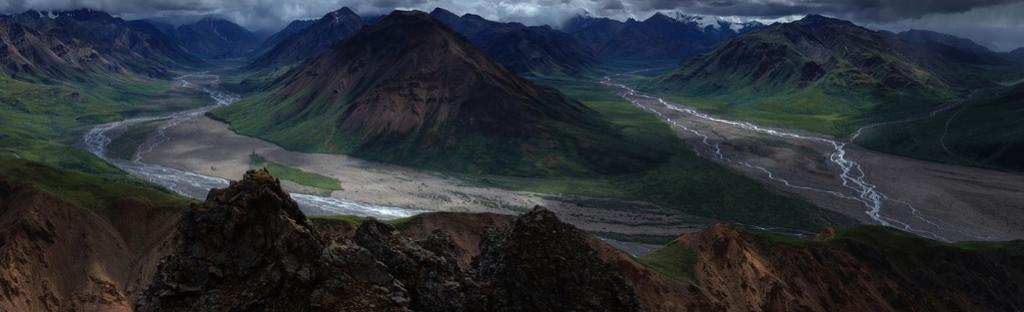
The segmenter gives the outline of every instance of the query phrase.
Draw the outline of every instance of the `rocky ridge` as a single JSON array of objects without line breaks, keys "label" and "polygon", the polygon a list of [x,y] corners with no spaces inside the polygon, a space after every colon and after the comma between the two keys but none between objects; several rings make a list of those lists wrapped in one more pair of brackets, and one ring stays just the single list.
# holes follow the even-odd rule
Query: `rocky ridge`
[{"label": "rocky ridge", "polygon": [[[153,282],[137,302],[138,311],[251,310],[332,311],[552,311],[574,310],[637,311],[637,299],[621,277],[593,255],[583,233],[557,220],[551,212],[538,208],[518,219],[506,228],[489,232],[472,267],[465,270],[458,265],[459,254],[464,252],[445,230],[436,230],[424,239],[414,240],[400,234],[394,226],[371,219],[361,223],[350,238],[327,240],[314,228],[280,186],[266,171],[250,171],[242,180],[225,189],[211,191],[206,202],[187,211],[178,226],[178,233],[167,245],[170,251],[161,263]],[[552,242],[550,246],[530,246],[535,238]]]},{"label": "rocky ridge", "polygon": [[125,202],[105,212],[78,208],[31,186],[0,177],[0,290],[0,310],[57,311],[653,311],[1015,311],[1024,305],[1024,241],[944,244],[879,226],[826,230],[813,241],[740,230],[728,225],[715,225],[702,232],[684,235],[651,256],[634,258],[561,221],[553,213],[538,207],[518,217],[478,214],[436,213],[388,223],[370,219],[358,223],[306,218],[276,180],[265,171],[251,171],[225,189],[212,190],[205,201],[182,211],[156,212],[141,203]]}]

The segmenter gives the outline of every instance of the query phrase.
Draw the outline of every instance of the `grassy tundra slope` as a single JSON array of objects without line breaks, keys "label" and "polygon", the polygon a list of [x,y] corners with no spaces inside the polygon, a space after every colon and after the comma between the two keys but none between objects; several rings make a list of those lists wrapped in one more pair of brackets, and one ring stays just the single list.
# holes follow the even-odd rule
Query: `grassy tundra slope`
[{"label": "grassy tundra slope", "polygon": [[43,84],[16,80],[0,75],[0,156],[29,159],[49,164],[61,168],[91,172],[114,173],[119,171],[86,152],[70,146],[78,144],[82,134],[93,125],[120,120],[131,117],[177,111],[209,104],[209,99],[205,95],[188,90],[174,87],[172,81],[124,76],[94,76],[95,80],[85,83],[59,83]]},{"label": "grassy tundra slope", "polygon": [[883,126],[868,130],[858,139],[858,143],[873,149],[915,158],[954,164],[1024,172],[1024,122],[1024,82],[1010,87],[980,95],[968,100],[959,107],[945,111],[933,117],[906,123]]},{"label": "grassy tundra slope", "polygon": [[325,176],[319,174],[303,171],[299,169],[270,161],[263,157],[257,154],[250,154],[251,167],[255,169],[262,168],[267,170],[272,174],[280,179],[290,181],[302,185],[319,189],[328,193],[335,190],[342,190],[341,182],[334,178]]},{"label": "grassy tundra slope", "polygon": [[576,194],[586,196],[648,201],[697,216],[746,223],[770,224],[814,231],[826,224],[853,224],[851,219],[816,207],[802,200],[770,191],[758,182],[740,175],[712,162],[699,157],[682,142],[669,127],[654,116],[617,96],[602,85],[591,81],[539,79],[534,82],[553,87],[578,100],[597,112],[623,133],[624,139],[633,145],[668,155],[665,161],[650,169],[630,173],[584,177],[515,177],[488,175],[460,175],[465,179],[474,183],[510,189],[555,194]]},{"label": "grassy tundra slope", "polygon": [[812,15],[798,21],[773,25],[765,29],[741,35],[694,59],[673,72],[641,84],[641,89],[664,95],[678,102],[712,113],[774,126],[801,129],[829,135],[843,136],[866,124],[903,118],[928,111],[942,103],[967,94],[969,90],[996,86],[1001,79],[1019,76],[1024,66],[998,53],[973,51],[961,45],[952,46],[936,37],[907,35],[897,36],[890,33],[870,30],[845,21]]}]

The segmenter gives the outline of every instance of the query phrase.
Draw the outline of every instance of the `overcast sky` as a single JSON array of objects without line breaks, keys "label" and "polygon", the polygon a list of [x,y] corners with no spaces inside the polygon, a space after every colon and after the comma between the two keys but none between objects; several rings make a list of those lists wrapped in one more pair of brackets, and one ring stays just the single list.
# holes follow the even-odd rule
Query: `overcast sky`
[{"label": "overcast sky", "polygon": [[573,15],[586,11],[595,16],[604,16],[622,20],[630,17],[643,19],[658,11],[681,11],[685,13],[748,19],[789,19],[812,13],[827,15],[847,19],[869,27],[899,31],[914,28],[935,30],[969,38],[998,50],[1008,50],[1024,46],[1024,0],[461,0],[172,0],[0,0],[0,12],[11,13],[32,9],[44,10],[80,8],[84,7],[103,10],[128,19],[155,17],[183,17],[209,15],[219,15],[255,30],[274,31],[293,19],[318,18],[327,12],[346,6],[363,15],[383,14],[395,9],[417,9],[428,11],[436,7],[442,7],[459,14],[470,13],[501,21],[517,21],[532,25],[541,24],[557,25]]}]

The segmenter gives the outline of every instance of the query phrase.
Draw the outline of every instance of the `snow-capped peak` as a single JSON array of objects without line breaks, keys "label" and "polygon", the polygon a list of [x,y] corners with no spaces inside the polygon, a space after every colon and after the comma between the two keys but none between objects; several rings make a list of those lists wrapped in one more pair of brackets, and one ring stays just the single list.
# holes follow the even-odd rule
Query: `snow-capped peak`
[{"label": "snow-capped peak", "polygon": [[698,25],[699,28],[704,29],[710,27],[714,29],[718,29],[721,26],[718,19],[714,17],[705,16],[697,15],[689,15],[679,12],[675,12],[669,16],[678,21],[686,23],[690,23]]},{"label": "snow-capped peak", "polygon": [[693,15],[687,14],[680,12],[671,12],[668,16],[680,22],[692,24],[696,25],[699,29],[704,30],[710,29],[717,30],[722,30],[726,28],[730,29],[736,32],[752,27],[764,26],[760,22],[749,20],[745,20],[738,17],[730,16],[715,16]]}]

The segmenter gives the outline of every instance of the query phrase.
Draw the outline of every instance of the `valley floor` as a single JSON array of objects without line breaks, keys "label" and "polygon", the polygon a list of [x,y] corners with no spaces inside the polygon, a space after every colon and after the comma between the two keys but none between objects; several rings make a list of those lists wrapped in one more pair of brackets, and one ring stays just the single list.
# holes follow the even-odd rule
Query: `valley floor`
[{"label": "valley floor", "polygon": [[[715,161],[762,182],[777,192],[800,196],[819,206],[870,224],[884,224],[941,240],[1003,240],[1024,238],[1024,176],[974,168],[939,164],[870,151],[849,143],[842,148],[849,166],[845,168],[835,163],[836,141],[820,140],[807,133],[792,137],[773,135],[728,123],[699,117],[686,111],[686,107],[644,95],[625,95],[627,99],[673,126],[677,134],[705,158]],[[339,180],[344,189],[329,192],[332,197],[376,205],[438,211],[494,212],[518,214],[536,205],[549,207],[565,220],[585,230],[602,235],[611,243],[636,254],[642,254],[678,234],[697,230],[710,221],[642,202],[564,196],[509,190],[472,184],[460,179],[433,172],[363,160],[343,155],[315,154],[288,151],[269,142],[235,133],[225,124],[206,117],[198,117],[166,129],[167,141],[141,156],[144,162],[227,179],[236,179],[251,167],[250,156],[255,153],[275,163]],[[296,192],[318,192],[286,181],[285,186]],[[843,170],[850,170],[842,179]]]},{"label": "valley floor", "polygon": [[[758,127],[702,114],[682,105],[640,93],[622,91],[630,89],[612,85],[620,90],[633,103],[654,113],[673,126],[679,136],[685,140],[703,157],[713,160],[761,181],[781,192],[796,193],[818,205],[870,224],[885,224],[924,236],[944,240],[1007,240],[1024,238],[1024,176],[983,169],[934,163],[871,151],[844,141],[834,141],[808,134]],[[835,144],[841,144],[841,160]],[[846,161],[845,169],[835,160]]]},{"label": "valley floor", "polygon": [[[698,230],[704,226],[688,222],[694,217],[684,215],[677,211],[639,202],[557,196],[528,192],[522,192],[470,185],[458,179],[437,173],[363,160],[343,155],[305,153],[289,151],[271,143],[234,133],[225,124],[206,117],[197,117],[166,129],[167,140],[149,152],[141,154],[142,161],[191,172],[228,179],[239,179],[250,166],[250,154],[255,153],[277,163],[341,180],[344,189],[331,192],[331,196],[382,206],[403,207],[434,211],[486,212],[519,214],[538,204],[547,207],[558,214],[560,218],[584,230],[609,236],[609,242],[635,254],[642,254],[659,245],[658,238],[672,238],[682,233]],[[285,183],[294,192],[303,192],[301,186]],[[655,237],[654,241],[642,238]]]}]

